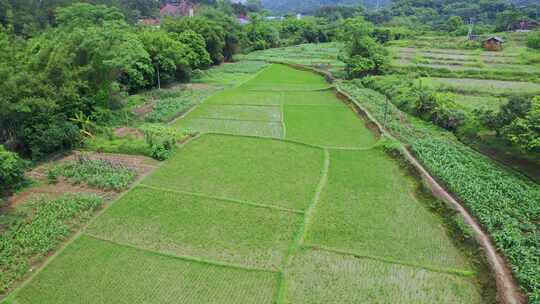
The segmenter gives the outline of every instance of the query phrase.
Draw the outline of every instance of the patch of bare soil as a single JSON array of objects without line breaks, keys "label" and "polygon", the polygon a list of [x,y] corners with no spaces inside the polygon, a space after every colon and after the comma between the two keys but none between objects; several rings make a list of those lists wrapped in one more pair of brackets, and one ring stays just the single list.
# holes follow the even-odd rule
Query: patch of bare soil
[{"label": "patch of bare soil", "polygon": [[208,85],[210,84],[198,83],[190,83],[186,85],[187,88],[195,90],[207,90],[212,88],[214,86]]},{"label": "patch of bare soil", "polygon": [[[38,184],[6,198],[7,203],[2,213],[14,208],[18,205],[38,197],[42,197],[53,198],[68,193],[82,193],[95,194],[103,197],[107,200],[111,200],[119,194],[119,192],[113,191],[106,191],[83,184],[73,185],[63,178],[59,178],[57,183],[53,184],[48,184],[47,173],[50,167],[63,162],[75,160],[82,153],[78,151],[74,151],[73,153],[58,159],[40,165],[27,173],[27,176]],[[85,157],[92,159],[106,160],[115,163],[120,164],[135,171],[138,179],[142,178],[147,175],[158,166],[158,162],[152,159],[143,156],[89,152],[84,152]]]},{"label": "patch of bare soil", "polygon": [[144,116],[152,111],[154,107],[155,101],[149,101],[151,102],[146,102],[146,103],[134,109],[133,112],[136,116],[140,118],[144,118]]},{"label": "patch of bare soil", "polygon": [[109,197],[112,193],[93,188],[88,187],[85,185],[72,185],[68,182],[64,180],[60,180],[55,184],[45,184],[37,186],[31,188],[16,194],[8,198],[7,201],[9,208],[13,208],[20,204],[24,203],[37,198],[53,198],[58,197],[62,195],[71,193],[75,194],[78,193],[82,193],[95,194],[104,197]]},{"label": "patch of bare soil", "polygon": [[98,160],[104,160],[120,164],[133,170],[137,173],[137,176],[145,175],[158,166],[159,162],[155,160],[148,157],[137,155],[130,155],[120,154],[106,153],[92,152],[90,153],[86,152],[74,151],[72,154],[62,159],[61,161],[67,161],[76,159],[79,155],[84,154],[88,158]]},{"label": "patch of bare soil", "polygon": [[118,137],[132,137],[138,139],[144,139],[144,133],[141,131],[135,128],[127,127],[120,127],[114,130],[114,135]]}]

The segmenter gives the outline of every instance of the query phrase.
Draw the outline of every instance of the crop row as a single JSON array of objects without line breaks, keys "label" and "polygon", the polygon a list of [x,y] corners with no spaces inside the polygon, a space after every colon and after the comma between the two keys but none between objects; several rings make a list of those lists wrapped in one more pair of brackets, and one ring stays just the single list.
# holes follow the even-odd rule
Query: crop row
[{"label": "crop row", "polygon": [[32,264],[56,248],[70,233],[73,227],[79,222],[88,218],[92,211],[100,207],[102,201],[98,196],[78,195],[66,195],[55,199],[36,201],[29,215],[22,218],[8,227],[0,236],[0,294],[8,290],[14,282],[24,276]]}]

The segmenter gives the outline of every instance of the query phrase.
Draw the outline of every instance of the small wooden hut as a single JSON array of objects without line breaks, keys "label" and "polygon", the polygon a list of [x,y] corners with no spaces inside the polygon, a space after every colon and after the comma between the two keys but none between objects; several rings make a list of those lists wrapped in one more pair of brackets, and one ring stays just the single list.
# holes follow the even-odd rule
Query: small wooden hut
[{"label": "small wooden hut", "polygon": [[503,47],[504,40],[502,38],[494,36],[493,36],[483,41],[483,45],[486,50],[493,51],[502,51]]}]

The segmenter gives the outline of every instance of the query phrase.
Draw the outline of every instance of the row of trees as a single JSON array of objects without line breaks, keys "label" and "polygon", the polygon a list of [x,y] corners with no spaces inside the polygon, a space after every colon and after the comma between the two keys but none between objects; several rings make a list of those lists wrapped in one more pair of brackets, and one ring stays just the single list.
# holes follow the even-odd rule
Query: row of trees
[{"label": "row of trees", "polygon": [[438,1],[426,0],[394,0],[391,5],[382,10],[366,13],[367,19],[379,24],[386,23],[390,25],[406,26],[418,30],[432,30],[450,32],[458,31],[462,34],[466,32],[468,28],[465,24],[472,20],[480,32],[513,30],[519,27],[522,20],[535,20],[540,21],[540,4],[535,1],[530,1],[524,5],[520,5],[504,0],[482,0],[478,1],[458,0],[442,0]]},{"label": "row of trees", "polygon": [[113,7],[85,4],[77,4],[56,10],[55,19],[57,25],[42,32],[29,39],[25,39],[6,29],[0,29],[0,108],[0,141],[9,148],[36,159],[58,150],[72,147],[80,141],[81,131],[85,129],[85,121],[89,120],[95,125],[107,124],[123,105],[125,94],[157,85],[162,82],[188,79],[194,69],[201,69],[231,58],[238,46],[238,42],[235,33],[238,29],[232,18],[210,9],[198,17],[166,20],[161,29],[130,26],[121,11]]}]

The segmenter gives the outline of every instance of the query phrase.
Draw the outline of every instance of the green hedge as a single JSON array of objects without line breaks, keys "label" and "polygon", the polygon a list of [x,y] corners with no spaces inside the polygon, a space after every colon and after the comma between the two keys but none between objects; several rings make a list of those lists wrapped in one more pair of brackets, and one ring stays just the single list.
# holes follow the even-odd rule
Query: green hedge
[{"label": "green hedge", "polygon": [[27,166],[27,162],[20,158],[16,153],[8,151],[0,144],[0,195],[5,192],[15,189],[20,186],[25,180],[25,171]]}]

